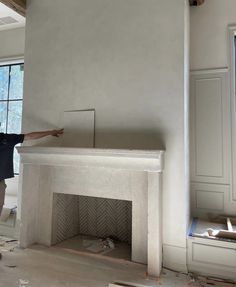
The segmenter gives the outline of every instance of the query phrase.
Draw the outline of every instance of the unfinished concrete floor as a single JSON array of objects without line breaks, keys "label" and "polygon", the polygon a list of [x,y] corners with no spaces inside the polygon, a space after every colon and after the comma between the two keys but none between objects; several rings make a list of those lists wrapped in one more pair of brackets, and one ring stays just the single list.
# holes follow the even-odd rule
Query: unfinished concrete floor
[{"label": "unfinished concrete floor", "polygon": [[[142,265],[125,262],[116,262],[113,260],[103,259],[85,255],[72,254],[56,248],[47,248],[40,246],[34,246],[31,248],[23,250],[16,248],[11,251],[7,251],[3,252],[3,257],[0,263],[0,287],[89,287],[108,287],[110,283],[118,281],[118,282],[137,283],[133,286],[155,286],[170,287],[175,286],[179,287],[202,286],[212,286],[191,278],[190,276],[165,270],[158,281],[148,280],[145,275],[146,267]],[[225,285],[221,284],[214,284],[215,287],[230,286],[234,285]]]}]

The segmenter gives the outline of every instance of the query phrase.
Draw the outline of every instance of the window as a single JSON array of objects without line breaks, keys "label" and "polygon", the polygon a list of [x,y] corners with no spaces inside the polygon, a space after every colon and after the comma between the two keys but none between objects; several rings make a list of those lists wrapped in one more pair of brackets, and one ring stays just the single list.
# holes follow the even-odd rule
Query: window
[{"label": "window", "polygon": [[[15,64],[0,66],[0,132],[7,133],[20,133],[21,131],[22,106],[23,100],[23,81],[24,67],[23,62],[19,64]],[[18,174],[19,172],[19,157],[16,151],[14,153],[14,165],[15,173]]]}]

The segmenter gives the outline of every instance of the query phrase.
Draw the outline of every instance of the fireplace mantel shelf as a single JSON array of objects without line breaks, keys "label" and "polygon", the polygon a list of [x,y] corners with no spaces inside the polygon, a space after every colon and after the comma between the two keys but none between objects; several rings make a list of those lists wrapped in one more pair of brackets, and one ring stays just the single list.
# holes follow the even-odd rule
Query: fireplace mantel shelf
[{"label": "fireplace mantel shelf", "polygon": [[98,166],[104,165],[109,167],[131,169],[137,170],[159,172],[163,170],[164,166],[164,150],[140,150],[112,149],[90,148],[79,148],[57,147],[22,146],[24,147],[16,147],[21,157],[22,163],[46,165],[77,165],[78,163],[83,166],[89,165]]},{"label": "fireplace mantel shelf", "polygon": [[62,155],[69,155],[92,156],[96,156],[117,157],[140,158],[154,158],[158,159],[163,155],[164,151],[162,150],[142,150],[114,149],[91,148],[83,148],[55,147],[51,147],[31,146],[25,146],[21,147],[18,147],[17,150],[18,150],[20,154],[39,154]]}]

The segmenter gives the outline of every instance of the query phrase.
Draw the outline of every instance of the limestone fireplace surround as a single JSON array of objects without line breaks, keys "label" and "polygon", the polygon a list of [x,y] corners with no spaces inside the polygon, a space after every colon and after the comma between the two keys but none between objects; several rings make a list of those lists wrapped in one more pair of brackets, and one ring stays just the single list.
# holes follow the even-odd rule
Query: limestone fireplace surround
[{"label": "limestone fireplace surround", "polygon": [[51,246],[52,242],[52,224],[53,194],[58,193],[80,195],[132,201],[132,261],[147,264],[147,273],[152,276],[159,276],[162,264],[162,210],[161,189],[162,173],[164,165],[164,152],[159,150],[129,150],[86,148],[35,147],[17,147],[18,151],[21,157],[21,165],[19,195],[19,208],[18,217],[21,223],[20,228],[20,246],[24,248],[36,243]]}]

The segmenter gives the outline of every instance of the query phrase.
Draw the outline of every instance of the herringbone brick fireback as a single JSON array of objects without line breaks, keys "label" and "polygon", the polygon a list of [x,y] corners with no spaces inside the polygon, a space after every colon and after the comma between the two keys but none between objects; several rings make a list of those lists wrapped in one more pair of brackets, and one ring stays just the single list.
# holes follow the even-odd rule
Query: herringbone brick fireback
[{"label": "herringbone brick fireback", "polygon": [[52,242],[55,244],[79,234],[96,236],[100,238],[113,237],[120,241],[131,243],[132,215],[132,202],[128,201],[83,196],[63,194],[56,194],[55,192],[53,200],[53,235]]}]

